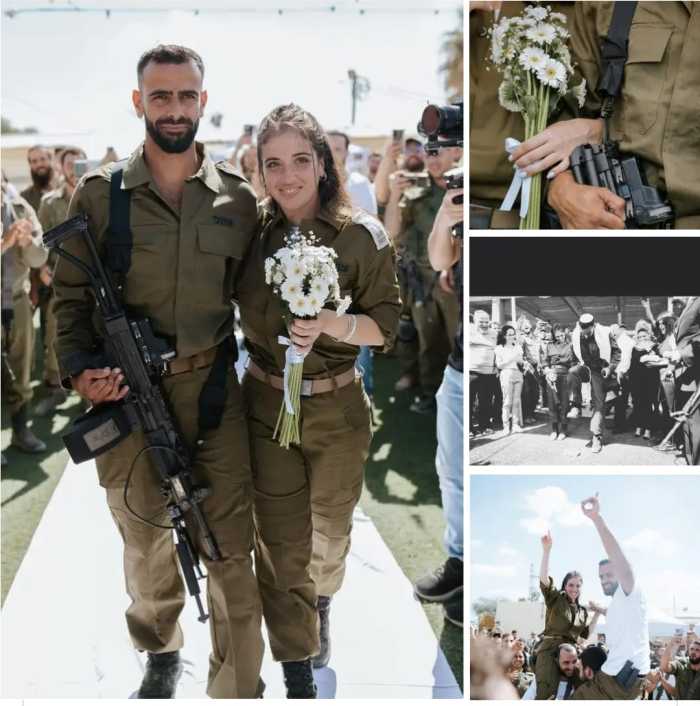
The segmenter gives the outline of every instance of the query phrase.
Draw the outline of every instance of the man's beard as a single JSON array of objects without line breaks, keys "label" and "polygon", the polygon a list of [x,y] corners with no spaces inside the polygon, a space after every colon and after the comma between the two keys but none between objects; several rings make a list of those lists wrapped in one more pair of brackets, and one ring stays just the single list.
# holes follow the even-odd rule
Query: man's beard
[{"label": "man's beard", "polygon": [[424,170],[425,166],[424,160],[418,155],[409,154],[405,157],[404,162],[404,167],[406,171],[413,172],[419,172]]},{"label": "man's beard", "polygon": [[[185,152],[191,145],[196,135],[198,128],[199,120],[193,123],[190,119],[183,118],[177,121],[168,119],[159,120],[154,124],[148,118],[144,116],[147,132],[160,149],[167,153],[178,154]],[[168,136],[159,131],[159,127],[164,125],[186,125],[191,128],[179,136]]]},{"label": "man's beard", "polygon": [[46,171],[42,173],[32,170],[30,170],[30,174],[33,185],[38,189],[42,190],[47,188],[52,181],[53,173],[53,168],[49,166]]},{"label": "man's beard", "polygon": [[689,663],[692,665],[696,665],[700,664],[700,656],[694,658],[693,657],[689,657]]},{"label": "man's beard", "polygon": [[611,584],[607,590],[605,586],[601,586],[601,587],[605,596],[613,596],[619,584],[616,582]]}]

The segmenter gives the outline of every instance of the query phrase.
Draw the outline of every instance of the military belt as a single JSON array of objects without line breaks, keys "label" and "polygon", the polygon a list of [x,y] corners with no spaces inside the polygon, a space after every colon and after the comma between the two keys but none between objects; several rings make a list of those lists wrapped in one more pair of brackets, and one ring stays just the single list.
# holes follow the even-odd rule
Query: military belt
[{"label": "military belt", "polygon": [[171,376],[193,371],[197,369],[205,368],[213,365],[216,357],[218,346],[213,347],[188,357],[177,357],[167,362],[164,375]]},{"label": "military belt", "polygon": [[[354,381],[358,374],[353,366],[350,369],[338,375],[327,378],[315,379],[302,379],[301,397],[309,397],[318,394],[327,393],[346,386]],[[276,389],[284,391],[284,378],[279,376],[269,374],[249,358],[246,368],[247,372],[256,379],[267,384]]]}]

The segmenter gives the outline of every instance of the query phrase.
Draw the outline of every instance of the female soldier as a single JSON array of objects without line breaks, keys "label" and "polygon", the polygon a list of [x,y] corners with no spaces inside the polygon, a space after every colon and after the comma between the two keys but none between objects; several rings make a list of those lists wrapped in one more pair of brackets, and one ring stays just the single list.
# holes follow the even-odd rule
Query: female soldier
[{"label": "female soldier", "polygon": [[[258,130],[258,157],[267,198],[262,202],[259,229],[238,287],[242,324],[250,359],[243,385],[247,401],[255,492],[256,544],[256,568],[273,657],[282,662],[288,698],[315,697],[310,658],[315,656],[314,666],[325,666],[329,657],[328,616],[330,600],[342,584],[354,509],[362,490],[363,472],[371,438],[369,402],[354,368],[360,344],[383,350],[391,344],[398,324],[399,300],[392,248],[380,223],[363,212],[353,213],[335,165],[326,135],[314,117],[294,104],[277,107],[262,121]],[[289,329],[290,340],[300,354],[306,353],[300,417],[301,445],[285,450],[272,438],[283,397],[284,346],[278,342],[279,335],[287,335],[281,302],[265,282],[264,260],[284,245],[284,237],[296,225],[306,234],[312,232],[321,244],[336,250],[341,295],[351,295],[352,303],[347,313],[340,316],[325,308],[315,320],[294,320]]]},{"label": "female soldier", "polygon": [[563,643],[575,644],[593,632],[599,616],[600,609],[590,602],[589,607],[594,614],[591,621],[588,610],[579,601],[582,582],[582,576],[574,570],[565,575],[560,591],[555,588],[553,578],[549,576],[549,560],[552,544],[551,534],[549,532],[541,538],[543,553],[540,572],[540,588],[545,600],[546,609],[544,633],[536,651],[535,673],[537,686],[536,699],[548,699],[555,696],[560,679],[557,661],[558,647]]}]

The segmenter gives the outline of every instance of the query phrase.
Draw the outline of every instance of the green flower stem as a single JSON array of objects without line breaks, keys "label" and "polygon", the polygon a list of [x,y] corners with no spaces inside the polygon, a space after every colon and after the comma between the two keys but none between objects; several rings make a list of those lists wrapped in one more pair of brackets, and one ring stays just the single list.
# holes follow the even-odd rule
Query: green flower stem
[{"label": "green flower stem", "polygon": [[300,434],[299,427],[301,406],[300,404],[302,380],[303,363],[293,364],[290,371],[289,384],[289,389],[294,415],[288,413],[283,399],[273,435],[273,439],[278,439],[280,445],[284,448],[288,449],[291,444],[300,444]]}]

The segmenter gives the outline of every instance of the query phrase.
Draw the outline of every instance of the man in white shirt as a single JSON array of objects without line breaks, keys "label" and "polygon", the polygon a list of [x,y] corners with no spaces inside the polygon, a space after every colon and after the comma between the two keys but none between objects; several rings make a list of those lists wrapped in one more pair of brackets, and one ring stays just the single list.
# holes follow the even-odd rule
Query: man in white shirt
[{"label": "man in white shirt", "polygon": [[349,194],[353,208],[360,208],[374,216],[378,214],[377,203],[373,186],[365,176],[356,172],[348,172],[346,166],[350,142],[348,135],[339,131],[329,131],[327,134],[334,160],[340,174],[347,174],[347,179],[345,187]]},{"label": "man in white shirt", "polygon": [[635,580],[633,571],[620,546],[600,514],[600,505],[597,495],[581,502],[582,512],[591,519],[600,537],[607,555],[599,564],[599,576],[604,594],[613,598],[606,612],[606,642],[609,650],[607,659],[600,672],[577,690],[572,698],[582,700],[632,700],[641,697],[645,678],[650,670],[649,637],[646,600]]}]

